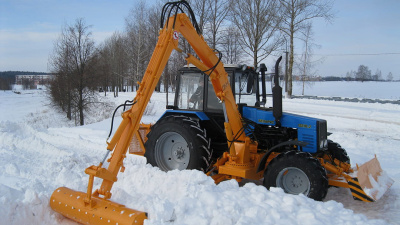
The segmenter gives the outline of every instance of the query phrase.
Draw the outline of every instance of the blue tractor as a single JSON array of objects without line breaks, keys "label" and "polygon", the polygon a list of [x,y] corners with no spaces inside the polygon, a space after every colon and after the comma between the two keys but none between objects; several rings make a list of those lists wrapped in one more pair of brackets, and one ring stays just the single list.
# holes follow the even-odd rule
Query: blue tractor
[{"label": "blue tractor", "polygon": [[[257,70],[251,67],[234,65],[225,65],[225,69],[228,73],[231,87],[236,99],[238,109],[242,117],[243,131],[253,142],[257,142],[256,153],[259,157],[256,165],[255,175],[249,175],[250,179],[264,178],[263,183],[266,187],[282,187],[286,193],[298,194],[302,193],[316,200],[321,200],[325,197],[329,185],[328,178],[328,173],[321,161],[326,159],[333,165],[339,163],[349,165],[350,161],[346,151],[338,144],[327,139],[328,134],[326,120],[282,112],[282,89],[279,84],[280,77],[278,72],[279,58],[275,66],[275,75],[266,75],[266,67],[262,63]],[[223,107],[216,95],[209,77],[203,72],[196,68],[189,65],[182,68],[176,79],[176,91],[173,105],[167,105],[167,110],[162,116],[151,128],[145,143],[145,156],[149,163],[165,171],[177,169],[196,169],[201,170],[213,176],[217,183],[225,179],[234,178],[240,181],[247,176],[218,176],[222,169],[216,170],[223,163],[221,159],[235,140],[227,140],[224,124],[225,117]],[[271,83],[273,107],[265,107],[267,98],[266,83]]]}]

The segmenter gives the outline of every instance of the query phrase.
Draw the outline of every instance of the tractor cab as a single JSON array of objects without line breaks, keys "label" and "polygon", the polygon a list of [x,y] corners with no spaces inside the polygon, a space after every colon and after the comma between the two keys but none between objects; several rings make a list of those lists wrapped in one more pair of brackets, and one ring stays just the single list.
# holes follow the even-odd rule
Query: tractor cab
[{"label": "tractor cab", "polygon": [[[216,95],[209,77],[204,73],[192,65],[187,65],[179,70],[179,73],[176,79],[176,90],[175,94],[174,105],[168,107],[177,110],[200,111],[207,113],[222,113],[222,105]],[[225,65],[225,69],[228,74],[231,87],[235,97],[237,105],[238,104],[253,106],[260,106],[260,101],[256,100],[259,95],[257,92],[257,80],[258,75],[254,68],[235,64],[229,64]]]},{"label": "tractor cab", "polygon": [[[224,125],[225,121],[222,104],[217,97],[209,77],[193,65],[189,64],[181,68],[176,78],[176,84],[175,95],[173,105],[168,105],[167,108],[168,109],[162,117],[175,116],[186,116],[198,121],[201,127],[205,129],[212,140],[211,147],[213,150],[213,157],[217,158],[221,156],[223,152],[227,150],[227,144]],[[257,72],[254,68],[243,65],[229,64],[223,66],[228,75],[228,79],[237,104],[242,115],[244,108],[254,108],[272,112],[272,108],[259,107],[266,105],[266,98],[265,83],[271,82],[265,79],[266,66],[262,64]],[[262,95],[258,92],[262,88]],[[260,82],[261,77],[264,82]],[[247,129],[247,132],[253,129]]]}]

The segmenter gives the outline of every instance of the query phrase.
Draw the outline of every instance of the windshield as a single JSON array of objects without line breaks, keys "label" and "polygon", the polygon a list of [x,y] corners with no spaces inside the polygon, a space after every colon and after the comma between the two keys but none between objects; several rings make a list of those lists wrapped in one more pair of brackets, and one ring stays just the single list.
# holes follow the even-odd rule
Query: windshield
[{"label": "windshield", "polygon": [[180,79],[178,96],[177,97],[177,105],[179,109],[194,109],[201,110],[203,109],[204,87],[204,78],[202,74],[193,72],[194,73],[185,73],[181,75]]},{"label": "windshield", "polygon": [[[211,82],[208,76],[204,75],[197,70],[187,71],[180,74],[180,79],[178,91],[176,97],[176,105],[178,109],[187,110],[218,111],[222,110],[222,105],[216,95]],[[249,79],[249,74],[237,69],[233,70],[228,68],[227,71],[231,85],[233,85],[232,89],[235,93],[235,97],[236,103],[244,103],[250,106],[254,106],[257,100],[256,96],[257,84],[257,77],[253,77],[253,79]],[[271,81],[267,79],[266,84],[267,88],[271,86]],[[206,77],[206,87],[204,87],[204,80]],[[234,77],[234,82],[231,82],[231,77]],[[261,80],[258,86],[261,87]],[[251,81],[252,85],[247,84]]]},{"label": "windshield", "polygon": [[207,105],[207,109],[214,110],[222,110],[222,105],[219,100],[215,93],[213,86],[208,76],[208,92],[207,96],[208,98]]}]

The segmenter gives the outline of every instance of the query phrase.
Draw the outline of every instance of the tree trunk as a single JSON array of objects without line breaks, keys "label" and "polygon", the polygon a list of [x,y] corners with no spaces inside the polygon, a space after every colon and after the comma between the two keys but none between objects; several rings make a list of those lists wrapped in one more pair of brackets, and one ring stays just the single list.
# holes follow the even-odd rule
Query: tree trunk
[{"label": "tree trunk", "polygon": [[82,127],[84,124],[84,120],[83,107],[84,109],[83,100],[83,88],[81,88],[79,92],[79,103],[78,108],[79,110],[80,124]]},{"label": "tree trunk", "polygon": [[290,31],[290,47],[289,60],[288,77],[288,86],[287,97],[290,98],[291,98],[292,94],[292,88],[293,74],[294,56],[294,27],[292,24]]},{"label": "tree trunk", "polygon": [[70,91],[68,91],[67,98],[68,98],[67,101],[67,118],[70,120],[72,120],[72,116],[71,103],[72,102],[71,97]]}]

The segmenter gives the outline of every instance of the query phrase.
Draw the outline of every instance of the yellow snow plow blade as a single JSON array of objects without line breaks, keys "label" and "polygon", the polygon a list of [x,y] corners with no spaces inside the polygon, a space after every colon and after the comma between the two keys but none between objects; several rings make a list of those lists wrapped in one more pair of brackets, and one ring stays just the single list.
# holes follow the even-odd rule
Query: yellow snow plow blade
[{"label": "yellow snow plow blade", "polygon": [[348,188],[350,189],[354,199],[363,201],[368,202],[372,202],[376,201],[382,197],[392,185],[394,182],[382,169],[379,162],[376,157],[365,163],[360,166],[357,165],[356,169],[351,169],[349,164],[341,162],[335,160],[336,167],[329,163],[324,163],[324,167],[329,171],[335,173],[329,176],[329,185]]},{"label": "yellow snow plow blade", "polygon": [[[379,162],[376,157],[360,166],[357,166],[357,170],[354,172],[358,178],[353,178],[352,181],[348,181],[353,197],[365,201],[376,201],[381,198],[392,185],[394,182],[382,169]],[[364,194],[359,194],[360,187]]]},{"label": "yellow snow plow blade", "polygon": [[127,225],[138,224],[143,224],[143,221],[148,218],[146,213],[127,208],[123,205],[106,200],[92,195],[90,202],[87,199],[87,193],[78,192],[62,186],[54,191],[50,199],[50,205],[53,210],[77,222],[84,224],[94,224],[98,225],[109,224]]}]

